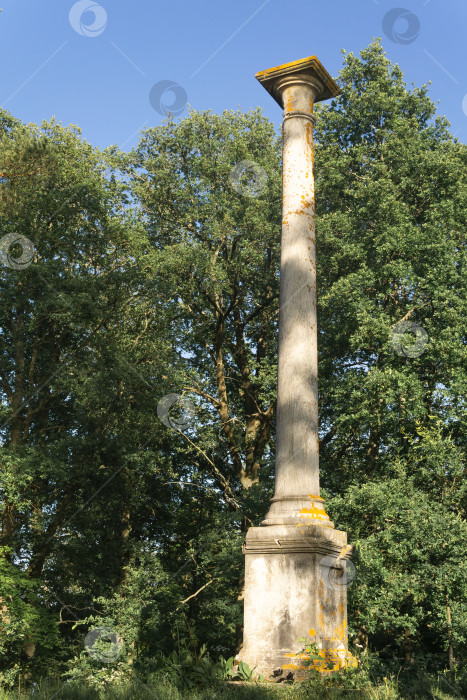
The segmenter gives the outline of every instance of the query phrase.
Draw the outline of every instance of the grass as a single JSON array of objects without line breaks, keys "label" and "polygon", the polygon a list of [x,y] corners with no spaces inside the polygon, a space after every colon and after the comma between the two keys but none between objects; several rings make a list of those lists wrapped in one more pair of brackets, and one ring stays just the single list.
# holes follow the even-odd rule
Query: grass
[{"label": "grass", "polygon": [[316,700],[364,699],[373,700],[404,700],[408,698],[416,700],[456,700],[463,697],[454,687],[450,690],[447,684],[433,682],[430,687],[424,686],[417,689],[416,684],[412,689],[401,690],[394,678],[376,687],[365,689],[342,690],[337,688],[312,687],[302,683],[288,684],[223,683],[216,687],[200,689],[181,690],[168,682],[160,681],[145,684],[141,681],[120,688],[116,687],[101,691],[83,686],[72,686],[66,683],[61,684],[42,682],[34,690],[24,694],[11,691],[7,692],[0,690],[0,700],[25,700],[29,698],[36,700]]}]

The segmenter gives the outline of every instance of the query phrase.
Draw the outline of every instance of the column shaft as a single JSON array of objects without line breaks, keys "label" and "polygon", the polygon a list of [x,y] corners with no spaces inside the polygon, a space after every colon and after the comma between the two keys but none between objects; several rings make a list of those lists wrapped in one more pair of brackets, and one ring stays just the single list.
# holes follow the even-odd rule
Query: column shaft
[{"label": "column shaft", "polygon": [[318,377],[317,314],[314,181],[313,176],[313,110],[315,95],[323,88],[317,80],[295,76],[282,78],[277,84],[283,106],[283,190],[278,365],[276,439],[275,495],[263,525],[285,524],[310,518],[332,527],[325,512],[319,489]]},{"label": "column shaft", "polygon": [[[318,388],[316,278],[314,207],[312,88],[306,85],[287,87],[284,92],[283,155],[283,193],[279,327],[276,468],[275,496],[319,494]],[[309,102],[309,110],[296,114],[303,102]]]}]

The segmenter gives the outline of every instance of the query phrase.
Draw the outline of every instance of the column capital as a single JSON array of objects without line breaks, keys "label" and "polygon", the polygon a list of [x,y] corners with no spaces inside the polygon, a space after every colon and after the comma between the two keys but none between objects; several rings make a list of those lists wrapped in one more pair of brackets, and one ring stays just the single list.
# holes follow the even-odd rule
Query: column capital
[{"label": "column capital", "polygon": [[255,77],[272,96],[282,109],[284,108],[283,99],[283,92],[286,87],[294,85],[308,85],[313,88],[314,102],[317,102],[338,96],[341,92],[336,83],[315,55],[295,61],[284,64],[256,73]]}]

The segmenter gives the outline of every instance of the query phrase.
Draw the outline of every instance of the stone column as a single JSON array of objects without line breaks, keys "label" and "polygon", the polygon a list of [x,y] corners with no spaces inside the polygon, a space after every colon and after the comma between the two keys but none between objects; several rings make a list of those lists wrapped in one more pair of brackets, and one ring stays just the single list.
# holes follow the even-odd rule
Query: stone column
[{"label": "stone column", "polygon": [[332,527],[324,510],[319,488],[318,380],[317,317],[315,233],[315,211],[313,165],[313,129],[315,118],[312,110],[315,102],[339,94],[339,90],[316,58],[312,57],[258,73],[256,77],[272,95],[283,109],[283,186],[279,328],[275,495],[263,525],[295,523],[306,513]]},{"label": "stone column", "polygon": [[348,661],[346,621],[346,565],[351,549],[347,544],[346,533],[335,530],[326,513],[319,488],[318,377],[316,272],[313,163],[313,107],[315,102],[338,95],[340,90],[315,56],[257,73],[256,77],[283,109],[283,188],[280,290],[275,494],[268,513],[260,528],[249,528],[244,546],[245,560],[244,636],[243,648],[238,656],[269,678],[282,677],[284,673],[300,671],[300,662],[295,656],[302,645],[297,639],[303,637],[316,643],[337,669]]}]

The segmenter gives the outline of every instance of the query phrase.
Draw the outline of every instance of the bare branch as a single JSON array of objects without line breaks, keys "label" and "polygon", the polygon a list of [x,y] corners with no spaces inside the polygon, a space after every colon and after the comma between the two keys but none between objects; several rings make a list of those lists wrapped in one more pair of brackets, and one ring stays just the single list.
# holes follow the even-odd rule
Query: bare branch
[{"label": "bare branch", "polygon": [[180,609],[180,607],[191,599],[195,597],[203,590],[209,585],[215,581],[217,579],[212,579],[209,581],[200,588],[193,594],[186,598],[185,600],[181,601],[180,605],[176,608],[176,611]]}]

